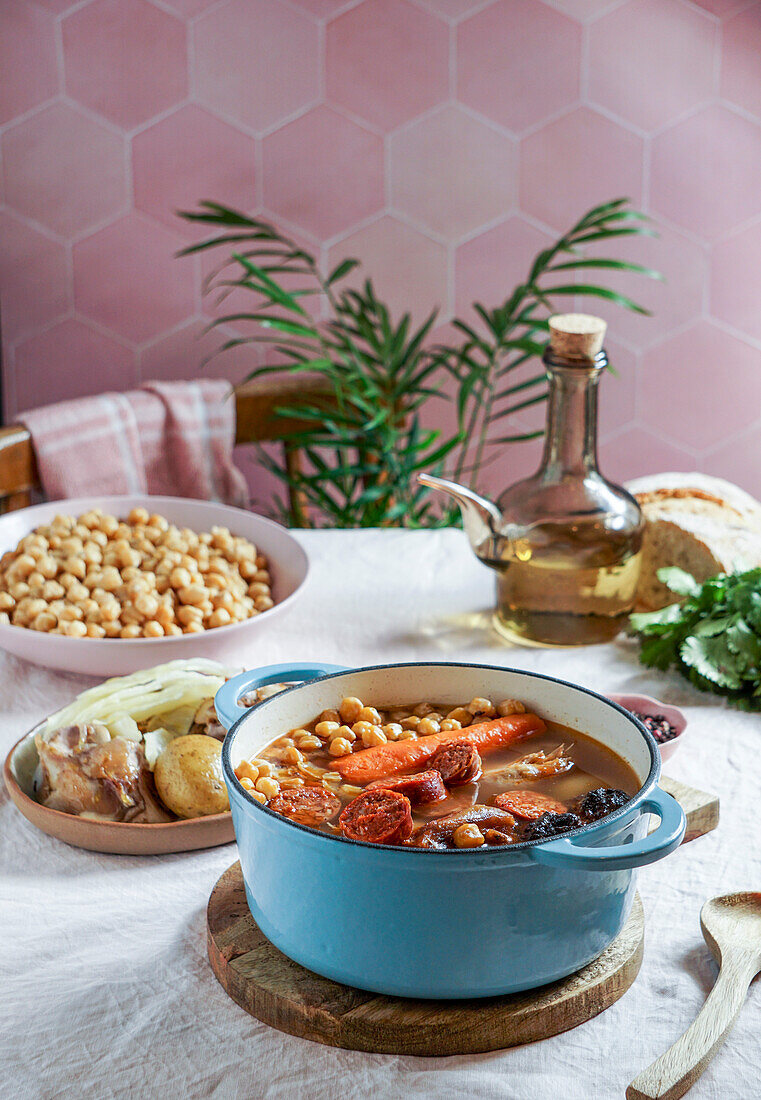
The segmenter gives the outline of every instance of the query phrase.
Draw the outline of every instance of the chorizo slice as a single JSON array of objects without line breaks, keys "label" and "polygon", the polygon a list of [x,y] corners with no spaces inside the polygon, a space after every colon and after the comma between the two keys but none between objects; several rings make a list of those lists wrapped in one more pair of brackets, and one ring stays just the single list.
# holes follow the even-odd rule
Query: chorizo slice
[{"label": "chorizo slice", "polygon": [[414,775],[378,780],[368,785],[368,790],[377,789],[396,791],[406,796],[414,806],[438,802],[448,797],[441,774],[436,770],[432,769]]},{"label": "chorizo slice", "polygon": [[474,781],[481,776],[481,758],[477,748],[467,740],[458,740],[443,745],[435,754],[430,762],[431,768],[437,770],[447,786],[460,786]]},{"label": "chorizo slice", "polygon": [[350,839],[372,843],[387,844],[398,844],[406,840],[411,835],[413,827],[410,799],[398,791],[377,788],[365,790],[344,808],[339,819],[342,834]]},{"label": "chorizo slice", "polygon": [[497,831],[506,838],[501,843],[511,842],[516,838],[517,828],[515,818],[509,813],[498,807],[480,804],[476,804],[466,810],[456,812],[434,820],[416,829],[408,842],[410,846],[437,849],[455,848],[453,836],[459,825],[477,823],[482,832],[492,830]]},{"label": "chorizo slice", "polygon": [[493,805],[512,814],[517,817],[527,821],[538,820],[544,813],[565,814],[568,808],[561,802],[544,793],[521,790],[514,790],[496,796],[493,801]]},{"label": "chorizo slice", "polygon": [[281,791],[268,802],[268,808],[297,823],[315,828],[333,818],[340,811],[341,803],[337,796],[320,786],[307,786],[300,788],[294,788]]}]

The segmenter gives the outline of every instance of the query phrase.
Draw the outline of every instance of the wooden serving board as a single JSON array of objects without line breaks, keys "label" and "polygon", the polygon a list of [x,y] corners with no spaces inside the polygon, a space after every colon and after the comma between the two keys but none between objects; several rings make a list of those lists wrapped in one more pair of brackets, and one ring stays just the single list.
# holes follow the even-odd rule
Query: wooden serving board
[{"label": "wooden serving board", "polygon": [[[639,895],[635,896],[632,912],[622,932],[601,956],[572,976],[542,988],[499,998],[447,1001],[416,1000],[383,996],[345,986],[314,974],[288,959],[267,940],[252,918],[246,900],[240,864],[236,863],[221,876],[212,893],[207,910],[207,937],[209,957],[213,971],[228,995],[251,1015],[282,1031],[331,1046],[374,1052],[438,1056],[489,1051],[543,1039],[574,1027],[603,1011],[623,995],[637,976],[642,960],[644,941],[644,915]],[[661,785],[680,800],[688,819],[686,841],[715,829],[718,822],[718,798],[673,781],[663,779]]]}]

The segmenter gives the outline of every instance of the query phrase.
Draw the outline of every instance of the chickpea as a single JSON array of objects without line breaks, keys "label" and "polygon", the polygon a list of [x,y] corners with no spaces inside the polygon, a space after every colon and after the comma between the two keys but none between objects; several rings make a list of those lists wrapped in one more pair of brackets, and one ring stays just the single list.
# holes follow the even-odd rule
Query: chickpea
[{"label": "chickpea", "polygon": [[421,719],[417,716],[413,715],[401,720],[401,725],[403,730],[415,730],[420,723]]},{"label": "chickpea", "polygon": [[43,611],[36,615],[32,622],[32,629],[39,631],[48,632],[52,630],[56,626],[57,622],[56,616],[47,611]]},{"label": "chickpea", "polygon": [[342,738],[352,743],[356,740],[356,735],[348,725],[341,725],[337,731],[331,735],[331,741],[337,737]]},{"label": "chickpea", "polygon": [[269,777],[264,777],[257,780],[255,785],[257,791],[264,795],[268,800],[274,797],[280,792],[280,787],[277,781]]},{"label": "chickpea", "polygon": [[446,718],[450,720],[459,721],[461,728],[469,725],[472,721],[473,716],[470,711],[462,707],[458,707],[447,713]]},{"label": "chickpea", "polygon": [[209,619],[208,625],[213,628],[221,626],[228,625],[231,621],[231,616],[229,611],[223,607],[218,609],[214,610]]},{"label": "chickpea", "polygon": [[11,621],[9,615],[7,611],[0,611],[0,625],[9,625]]},{"label": "chickpea", "polygon": [[343,737],[335,737],[330,743],[328,750],[330,755],[338,757],[347,755],[352,752],[352,745],[350,741]]},{"label": "chickpea", "polygon": [[159,605],[158,599],[154,596],[144,593],[139,593],[134,600],[134,605],[137,611],[147,619],[153,619],[158,611]]},{"label": "chickpea", "polygon": [[188,605],[179,608],[176,615],[179,622],[186,626],[193,622],[200,622],[202,618],[202,614],[201,609]]},{"label": "chickpea", "polygon": [[243,760],[235,769],[235,775],[240,780],[247,778],[253,785],[259,777],[259,769],[249,761]]},{"label": "chickpea", "polygon": [[190,633],[198,633],[205,632],[205,626],[200,622],[191,622],[184,627],[183,633],[189,634]]},{"label": "chickpea", "polygon": [[183,632],[182,628],[176,623],[170,623],[164,627],[165,635],[168,636],[177,636],[182,634]]},{"label": "chickpea", "polygon": [[15,605],[15,599],[7,592],[0,592],[0,610],[5,611],[12,609]]},{"label": "chickpea", "polygon": [[402,732],[399,734],[398,740],[412,739],[417,739],[417,734],[414,729],[402,728]]},{"label": "chickpea", "polygon": [[355,697],[347,697],[342,700],[339,709],[340,718],[346,723],[352,723],[359,720],[361,713],[364,708],[361,700]]},{"label": "chickpea", "polygon": [[171,571],[169,579],[171,585],[178,589],[190,587],[191,582],[191,573],[185,568],[178,566]]},{"label": "chickpea", "polygon": [[63,565],[64,571],[72,576],[77,580],[81,580],[86,576],[87,570],[85,562],[81,558],[70,556],[64,559]]},{"label": "chickpea", "polygon": [[521,702],[514,699],[505,699],[497,705],[497,713],[501,716],[509,716],[515,714],[526,713],[526,706]]},{"label": "chickpea", "polygon": [[203,602],[205,595],[205,591],[203,587],[199,585],[192,585],[179,589],[177,594],[182,604],[190,605],[198,605]]},{"label": "chickpea", "polygon": [[30,592],[29,586],[23,582],[18,582],[9,586],[9,592],[12,598],[18,601],[19,600],[28,596]]},{"label": "chickpea", "polygon": [[492,717],[496,713],[494,705],[488,699],[481,697],[476,697],[465,707],[473,716],[486,717]]},{"label": "chickpea", "polygon": [[304,736],[298,737],[296,741],[297,747],[304,752],[309,752],[321,748],[322,743],[319,737],[306,733],[305,732]]},{"label": "chickpea", "polygon": [[126,623],[128,624],[123,626],[120,632],[120,637],[126,639],[133,639],[141,636],[141,628],[135,623]]},{"label": "chickpea", "polygon": [[327,720],[318,722],[315,727],[315,733],[321,738],[329,740],[337,735],[341,726],[339,722],[331,720]]},{"label": "chickpea", "polygon": [[284,751],[283,758],[286,763],[294,765],[302,764],[304,762],[304,758],[302,752],[294,746],[290,746]]},{"label": "chickpea", "polygon": [[341,717],[337,709],[329,709],[322,712],[319,717],[319,722],[333,722],[340,725],[341,721]]},{"label": "chickpea", "polygon": [[412,713],[419,718],[424,718],[431,714],[435,709],[430,703],[424,702],[416,705]]},{"label": "chickpea", "polygon": [[458,730],[462,728],[461,723],[455,719],[446,718],[440,724],[440,729],[442,732],[446,732]]},{"label": "chickpea", "polygon": [[369,731],[362,734],[362,742],[365,747],[371,747],[380,744],[386,743],[387,739],[385,734],[380,726],[375,725],[370,727]]},{"label": "chickpea", "polygon": [[83,622],[76,620],[63,622],[59,624],[60,631],[67,636],[74,637],[83,637],[87,635],[87,628]]},{"label": "chickpea", "polygon": [[150,637],[164,637],[164,629],[162,625],[155,620],[149,620],[143,627],[143,636],[147,638]]},{"label": "chickpea", "polygon": [[20,578],[28,577],[36,568],[37,564],[34,558],[28,554],[20,554],[12,564],[9,571]]},{"label": "chickpea", "polygon": [[255,790],[254,781],[245,776],[243,777],[239,777],[239,781],[242,787],[246,790],[250,792]]},{"label": "chickpea", "polygon": [[381,728],[386,737],[387,741],[395,741],[400,739],[403,731],[402,726],[398,723],[388,723]]},{"label": "chickpea", "polygon": [[454,830],[453,837],[453,841],[456,847],[460,849],[479,847],[485,843],[485,839],[477,825],[470,823],[466,823],[459,826]]},{"label": "chickpea", "polygon": [[112,638],[121,636],[122,624],[119,618],[109,621],[104,621],[103,628],[105,632],[105,636]]},{"label": "chickpea", "polygon": [[424,736],[438,733],[440,729],[439,722],[429,717],[425,717],[419,721],[416,730],[418,736]]},{"label": "chickpea", "polygon": [[142,507],[136,507],[131,510],[128,516],[128,523],[136,525],[147,525],[150,521],[150,517],[148,511]]},{"label": "chickpea", "polygon": [[106,636],[106,632],[104,627],[94,622],[89,622],[87,625],[87,637],[96,638],[102,638]]},{"label": "chickpea", "polygon": [[274,601],[268,596],[257,596],[255,599],[254,604],[257,610],[261,612],[271,609],[274,605]]}]

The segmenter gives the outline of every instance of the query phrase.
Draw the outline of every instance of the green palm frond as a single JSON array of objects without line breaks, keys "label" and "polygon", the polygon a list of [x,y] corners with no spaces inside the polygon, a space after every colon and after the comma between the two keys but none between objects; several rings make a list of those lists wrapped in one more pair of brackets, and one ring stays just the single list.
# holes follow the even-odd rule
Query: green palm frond
[{"label": "green palm frond", "polygon": [[[369,279],[352,288],[343,282],[359,264],[348,257],[324,277],[315,258],[269,222],[210,201],[180,216],[213,228],[213,235],[182,250],[184,257],[220,249],[224,260],[204,280],[204,289],[221,307],[234,293],[236,308],[211,321],[206,331],[233,324],[237,333],[222,340],[215,354],[250,344],[263,344],[276,352],[280,360],[252,370],[250,378],[276,373],[319,375],[335,397],[329,410],[302,393],[275,411],[283,420],[282,440],[298,443],[305,460],[303,471],[287,470],[264,449],[261,456],[266,467],[305,502],[313,526],[435,526],[454,521],[453,511],[438,512],[414,476],[420,468],[442,472],[446,462],[452,475],[475,486],[480,471],[491,461],[491,447],[536,438],[542,432],[510,429],[509,417],[546,400],[545,374],[528,369],[544,349],[553,301],[576,295],[590,296],[642,314],[648,312],[625,294],[589,280],[595,273],[624,272],[657,280],[661,275],[644,265],[598,256],[590,250],[619,238],[652,233],[645,216],[620,199],[590,209],[571,230],[533,258],[526,277],[497,308],[474,303],[475,323],[453,319],[460,343],[431,346],[429,339],[437,318],[435,310],[416,328],[408,312],[396,321]],[[446,380],[454,385],[457,428],[448,434],[426,428],[421,418],[430,400],[446,398]],[[276,513],[288,523],[298,519],[281,499]],[[287,420],[307,425],[297,436],[288,436]],[[252,308],[240,308],[241,294],[251,297]]]}]

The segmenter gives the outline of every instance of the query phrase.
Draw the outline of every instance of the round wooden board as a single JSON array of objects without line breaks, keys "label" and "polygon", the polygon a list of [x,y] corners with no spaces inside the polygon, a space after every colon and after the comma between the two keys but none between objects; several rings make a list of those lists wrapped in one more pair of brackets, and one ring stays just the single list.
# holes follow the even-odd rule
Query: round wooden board
[{"label": "round wooden board", "polygon": [[497,998],[451,1001],[412,1000],[379,995],[346,986],[318,976],[288,959],[267,940],[251,917],[246,898],[239,862],[224,872],[212,892],[207,911],[208,952],[213,971],[228,995],[252,1016],[284,1032],[332,1046],[373,1052],[438,1056],[489,1051],[543,1039],[569,1029],[592,1018],[618,1000],[634,981],[641,965],[644,940],[644,916],[640,898],[636,894],[631,915],[620,935],[598,959],[570,977],[539,989]]}]

